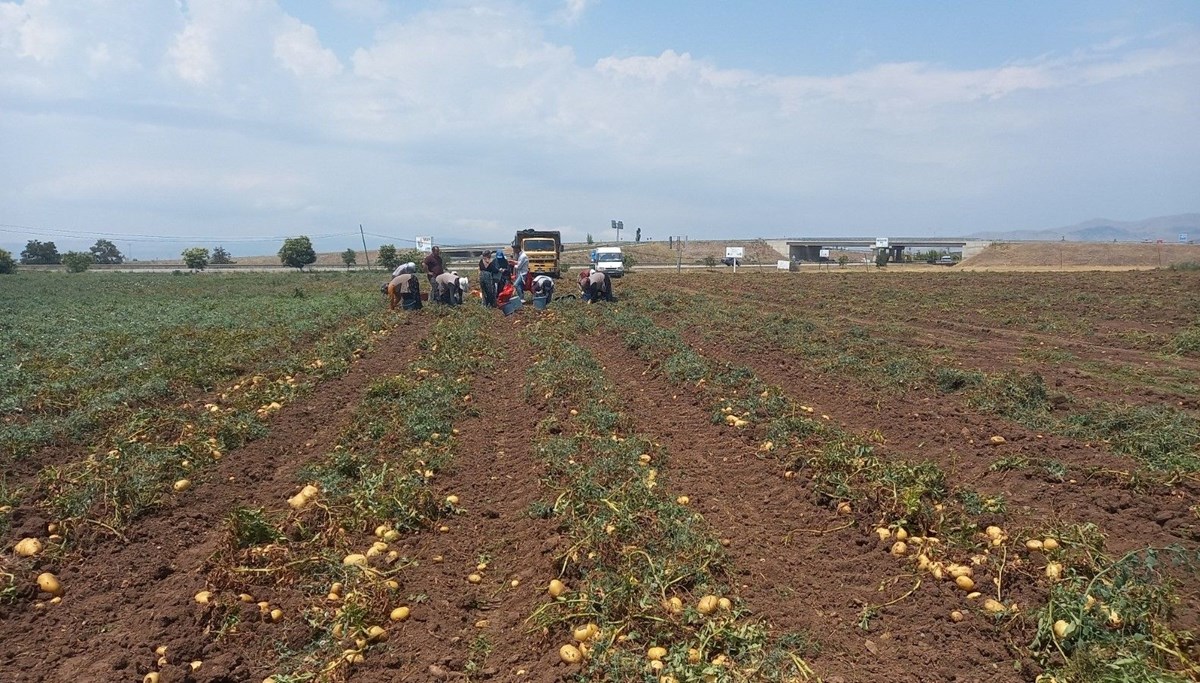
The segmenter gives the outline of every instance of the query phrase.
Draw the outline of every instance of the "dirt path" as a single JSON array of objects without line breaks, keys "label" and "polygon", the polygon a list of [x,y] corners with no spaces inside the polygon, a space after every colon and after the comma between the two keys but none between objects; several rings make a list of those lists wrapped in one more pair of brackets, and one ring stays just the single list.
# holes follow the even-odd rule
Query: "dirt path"
[{"label": "dirt path", "polygon": [[[623,397],[640,431],[663,443],[671,459],[663,485],[686,494],[719,536],[730,539],[729,552],[742,598],[753,613],[772,623],[774,633],[800,632],[818,645],[804,657],[825,681],[918,680],[1002,681],[1022,679],[1013,672],[1011,656],[999,639],[974,639],[974,630],[987,627],[973,617],[959,624],[950,623],[947,614],[963,601],[948,586],[930,582],[905,598],[916,579],[908,568],[887,553],[887,546],[868,531],[869,520],[855,520],[813,503],[810,493],[799,480],[784,480],[781,464],[772,458],[760,458],[755,443],[743,434],[714,424],[700,396],[669,383],[659,372],[595,335],[582,342],[599,359],[615,385],[628,388]],[[864,608],[896,600],[894,605],[879,607],[865,630],[858,625]],[[971,659],[946,659],[941,652],[972,651]],[[876,656],[884,648],[888,657]]]},{"label": "dirt path", "polygon": [[[542,643],[540,634],[530,634],[524,620],[545,600],[545,585],[557,575],[554,561],[559,541],[554,522],[529,515],[532,505],[547,496],[539,481],[545,470],[531,449],[540,416],[522,398],[525,365],[513,354],[493,368],[472,378],[472,396],[477,415],[464,419],[458,427],[460,442],[453,462],[433,482],[443,495],[457,495],[462,513],[443,521],[449,531],[418,534],[400,545],[401,552],[418,563],[403,574],[402,591],[426,597],[413,607],[413,617],[397,627],[383,656],[355,674],[354,680],[516,680],[536,682],[557,680],[557,650]],[[521,317],[499,319],[477,343],[503,347],[515,336]],[[466,578],[475,572],[481,576],[480,584],[470,584]]]},{"label": "dirt path", "polygon": [[[139,680],[157,658],[155,647],[167,645],[172,665],[202,659],[206,664],[190,681],[249,681],[251,667],[239,657],[212,647],[192,598],[205,585],[204,566],[222,539],[224,518],[237,506],[283,507],[287,497],[295,493],[297,470],[332,448],[370,381],[415,356],[417,341],[430,327],[432,316],[400,318],[389,336],[345,375],[321,384],[311,397],[285,407],[272,419],[269,436],[228,453],[213,469],[195,477],[195,486],[127,530],[125,543],[116,539],[98,545],[87,557],[44,558],[35,570],[57,572],[65,588],[63,603],[35,610],[31,593],[0,611],[0,669],[10,681]],[[22,523],[45,529],[46,519],[25,518]],[[32,575],[23,584],[33,584]]]}]

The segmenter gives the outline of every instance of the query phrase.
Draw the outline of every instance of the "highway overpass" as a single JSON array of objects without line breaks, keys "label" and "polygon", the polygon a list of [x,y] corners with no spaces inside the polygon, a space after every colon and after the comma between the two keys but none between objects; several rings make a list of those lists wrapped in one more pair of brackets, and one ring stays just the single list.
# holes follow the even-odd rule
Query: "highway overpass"
[{"label": "highway overpass", "polygon": [[[786,253],[791,261],[807,261],[816,262],[820,260],[820,251],[825,248],[838,250],[870,248],[876,247],[877,238],[852,238],[812,237],[772,241],[772,246],[782,253]],[[945,249],[961,251],[963,258],[969,258],[987,246],[991,242],[959,238],[887,238],[887,248],[891,261],[900,261],[906,249],[918,250]]]}]

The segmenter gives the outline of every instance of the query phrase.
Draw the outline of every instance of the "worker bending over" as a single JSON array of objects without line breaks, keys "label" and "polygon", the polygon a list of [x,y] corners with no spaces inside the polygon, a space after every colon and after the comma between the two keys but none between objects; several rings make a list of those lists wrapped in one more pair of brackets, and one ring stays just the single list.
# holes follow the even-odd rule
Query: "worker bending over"
[{"label": "worker bending over", "polygon": [[421,308],[419,285],[419,277],[414,273],[403,273],[393,278],[387,285],[387,292],[389,300],[389,310],[394,310],[403,302],[404,309],[409,310]]}]

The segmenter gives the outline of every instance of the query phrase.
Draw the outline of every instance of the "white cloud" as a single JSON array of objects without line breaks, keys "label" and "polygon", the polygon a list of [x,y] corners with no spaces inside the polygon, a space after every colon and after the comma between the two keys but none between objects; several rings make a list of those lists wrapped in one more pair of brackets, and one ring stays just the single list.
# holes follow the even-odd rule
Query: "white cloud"
[{"label": "white cloud", "polygon": [[326,79],[338,75],[344,68],[332,51],[322,46],[314,28],[289,18],[286,28],[275,38],[274,49],[275,58],[287,69],[300,78],[314,77],[320,79]]},{"label": "white cloud", "polygon": [[573,26],[579,23],[589,7],[593,4],[592,0],[564,0],[564,5],[560,15],[560,20],[565,24],[569,26]]},{"label": "white cloud", "polygon": [[51,0],[31,0],[21,6],[15,3],[0,3],[0,48],[13,50],[17,56],[45,63],[54,61],[60,54],[71,39],[71,32],[64,26],[55,22],[44,14]]}]

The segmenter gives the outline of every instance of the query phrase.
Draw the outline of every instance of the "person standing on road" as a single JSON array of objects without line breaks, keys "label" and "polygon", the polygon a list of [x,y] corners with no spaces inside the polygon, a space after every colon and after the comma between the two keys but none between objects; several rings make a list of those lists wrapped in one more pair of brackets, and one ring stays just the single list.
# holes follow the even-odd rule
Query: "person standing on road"
[{"label": "person standing on road", "polygon": [[523,295],[527,285],[527,278],[529,274],[529,259],[527,255],[519,244],[514,246],[514,255],[516,256],[515,279],[515,285],[516,295],[518,299],[523,299]]},{"label": "person standing on road", "polygon": [[482,256],[479,263],[480,279],[480,287],[483,305],[487,307],[496,307],[499,273],[499,268],[495,260],[493,252],[487,251]]},{"label": "person standing on road", "polygon": [[444,266],[439,246],[433,246],[431,252],[424,258],[423,263],[429,282],[431,289],[430,299],[436,299],[439,294],[435,281],[436,277],[440,275],[444,272]]},{"label": "person standing on road", "polygon": [[402,301],[405,309],[421,309],[419,285],[419,280],[417,275],[413,273],[404,273],[393,278],[387,285],[387,291],[389,302],[389,310],[394,311]]}]

